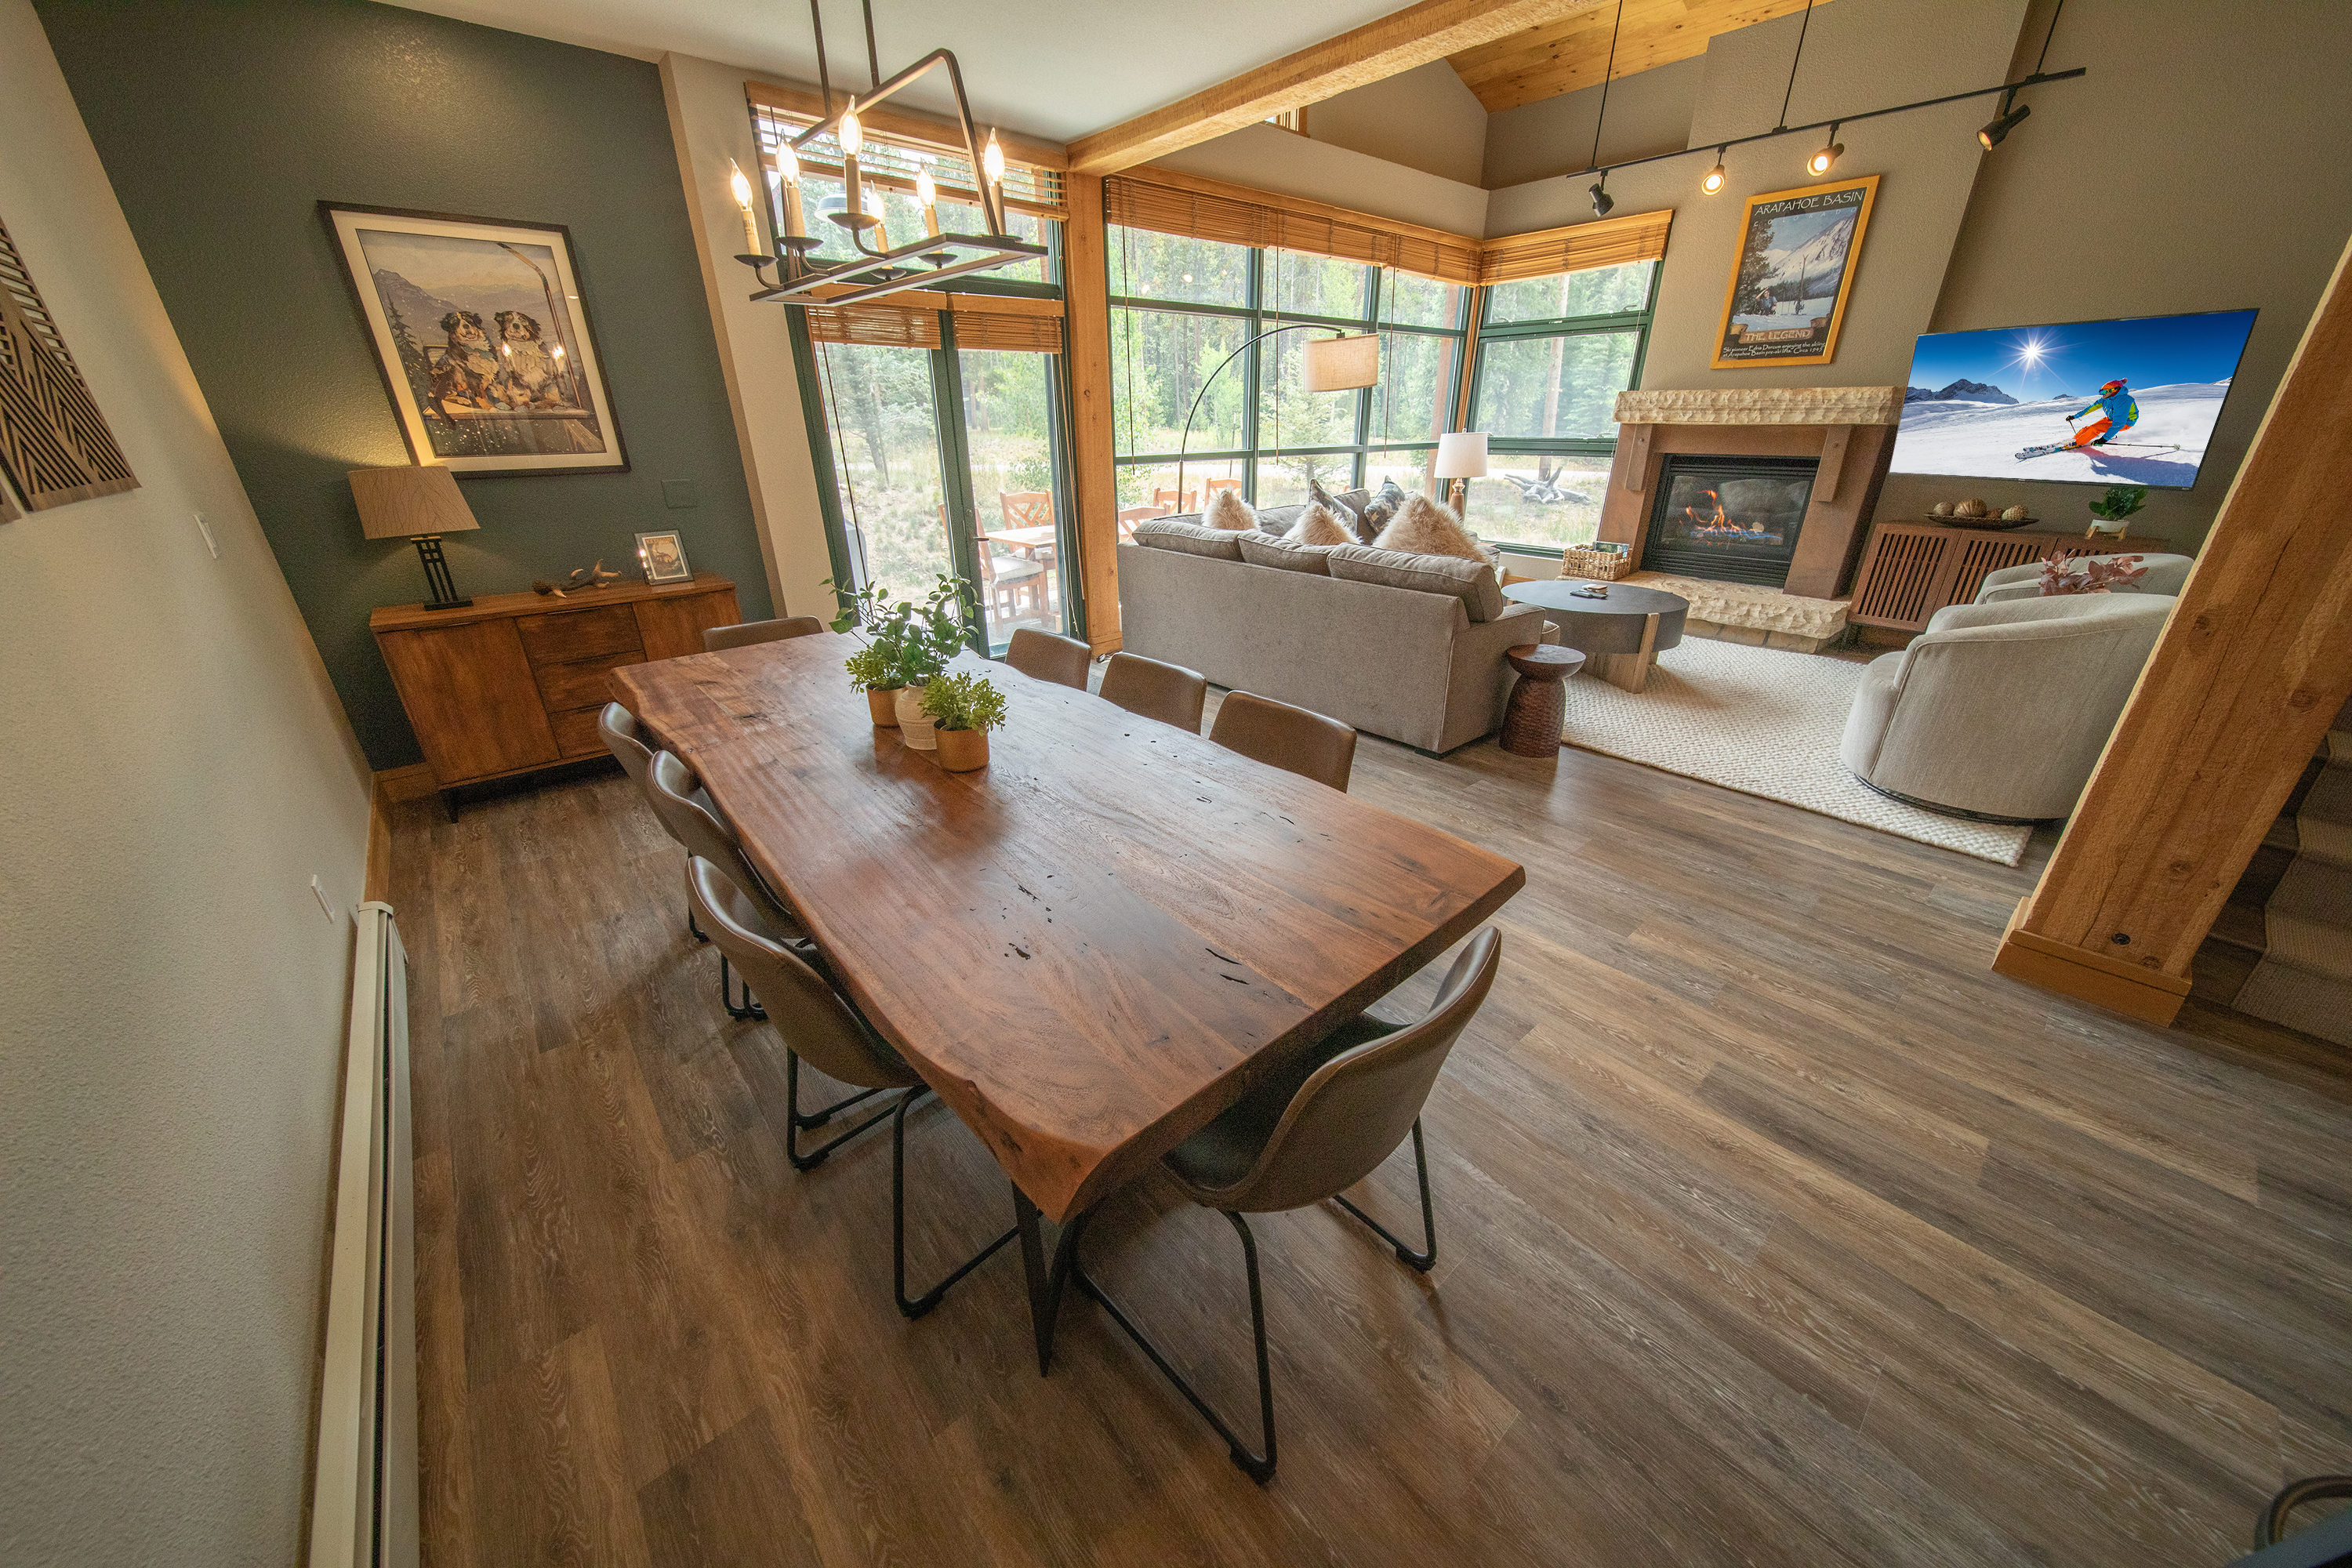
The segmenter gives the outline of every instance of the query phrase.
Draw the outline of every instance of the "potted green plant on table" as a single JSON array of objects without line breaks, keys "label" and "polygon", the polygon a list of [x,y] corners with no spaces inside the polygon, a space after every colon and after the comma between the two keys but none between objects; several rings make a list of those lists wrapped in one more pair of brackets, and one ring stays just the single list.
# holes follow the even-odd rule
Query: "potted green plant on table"
[{"label": "potted green plant on table", "polygon": [[980,614],[977,595],[964,581],[942,574],[923,602],[892,598],[887,588],[876,583],[851,592],[833,584],[842,612],[832,624],[833,630],[861,635],[866,645],[844,664],[855,685],[867,691],[870,710],[877,727],[896,724],[908,746],[919,750],[934,749],[932,720],[920,710],[921,688],[965,647]]},{"label": "potted green plant on table", "polygon": [[2120,543],[2127,535],[2127,519],[2144,508],[2147,491],[2146,486],[2115,486],[2109,488],[2100,500],[2086,504],[2095,520],[2086,531],[2086,538],[2109,537]]},{"label": "potted green plant on table", "polygon": [[1006,703],[1003,692],[982,675],[950,672],[938,675],[926,685],[920,701],[922,710],[935,722],[938,761],[947,771],[966,772],[986,767],[990,761],[988,732],[1006,721]]}]

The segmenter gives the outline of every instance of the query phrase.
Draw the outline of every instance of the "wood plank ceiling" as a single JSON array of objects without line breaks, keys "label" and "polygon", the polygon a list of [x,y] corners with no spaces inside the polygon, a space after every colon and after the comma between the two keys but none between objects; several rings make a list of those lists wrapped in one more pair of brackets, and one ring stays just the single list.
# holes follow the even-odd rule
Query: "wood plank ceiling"
[{"label": "wood plank ceiling", "polygon": [[1713,37],[1805,9],[1805,0],[1624,0],[1612,70],[1609,69],[1612,33],[1618,22],[1618,6],[1597,6],[1450,55],[1448,61],[1490,114],[1601,83],[1605,72],[1617,79],[1700,55]]}]

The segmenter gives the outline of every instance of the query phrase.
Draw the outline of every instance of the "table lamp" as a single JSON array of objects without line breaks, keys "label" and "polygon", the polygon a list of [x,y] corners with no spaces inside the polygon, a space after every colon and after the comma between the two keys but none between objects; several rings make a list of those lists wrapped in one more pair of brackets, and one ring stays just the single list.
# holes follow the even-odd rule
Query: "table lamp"
[{"label": "table lamp", "polygon": [[451,470],[439,465],[352,469],[347,474],[367,539],[408,538],[417,547],[430,596],[423,607],[432,611],[468,606],[472,600],[457,596],[441,546],[441,534],[477,530],[480,527],[464,500]]},{"label": "table lamp", "polygon": [[1465,503],[1467,478],[1484,477],[1487,472],[1487,436],[1484,433],[1465,432],[1441,435],[1433,470],[1435,478],[1453,480],[1450,489],[1451,503],[1458,514]]}]

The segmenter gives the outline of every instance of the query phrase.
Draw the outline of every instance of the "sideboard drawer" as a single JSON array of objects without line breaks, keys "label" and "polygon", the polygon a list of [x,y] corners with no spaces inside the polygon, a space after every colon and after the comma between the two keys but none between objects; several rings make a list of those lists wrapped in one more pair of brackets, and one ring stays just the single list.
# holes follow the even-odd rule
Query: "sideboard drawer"
[{"label": "sideboard drawer", "polygon": [[626,604],[519,617],[516,623],[526,652],[535,666],[571,661],[605,654],[641,649],[640,633],[634,608]]},{"label": "sideboard drawer", "polygon": [[560,755],[566,759],[602,754],[607,750],[598,725],[598,718],[602,710],[602,704],[550,714],[550,720]]},{"label": "sideboard drawer", "polygon": [[644,662],[641,652],[633,647],[625,652],[554,665],[541,665],[535,672],[542,702],[550,713],[602,704],[610,699],[606,672],[614,668]]}]

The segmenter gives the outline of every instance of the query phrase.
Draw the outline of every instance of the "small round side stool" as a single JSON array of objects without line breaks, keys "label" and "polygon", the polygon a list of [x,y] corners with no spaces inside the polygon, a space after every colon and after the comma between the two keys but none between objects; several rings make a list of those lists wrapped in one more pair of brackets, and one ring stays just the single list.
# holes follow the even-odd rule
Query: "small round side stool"
[{"label": "small round side stool", "polygon": [[1576,649],[1536,643],[1507,648],[1505,657],[1519,677],[1508,699],[1499,745],[1506,751],[1522,756],[1541,757],[1556,755],[1562,740],[1566,704],[1564,681],[1583,667],[1587,655]]}]

